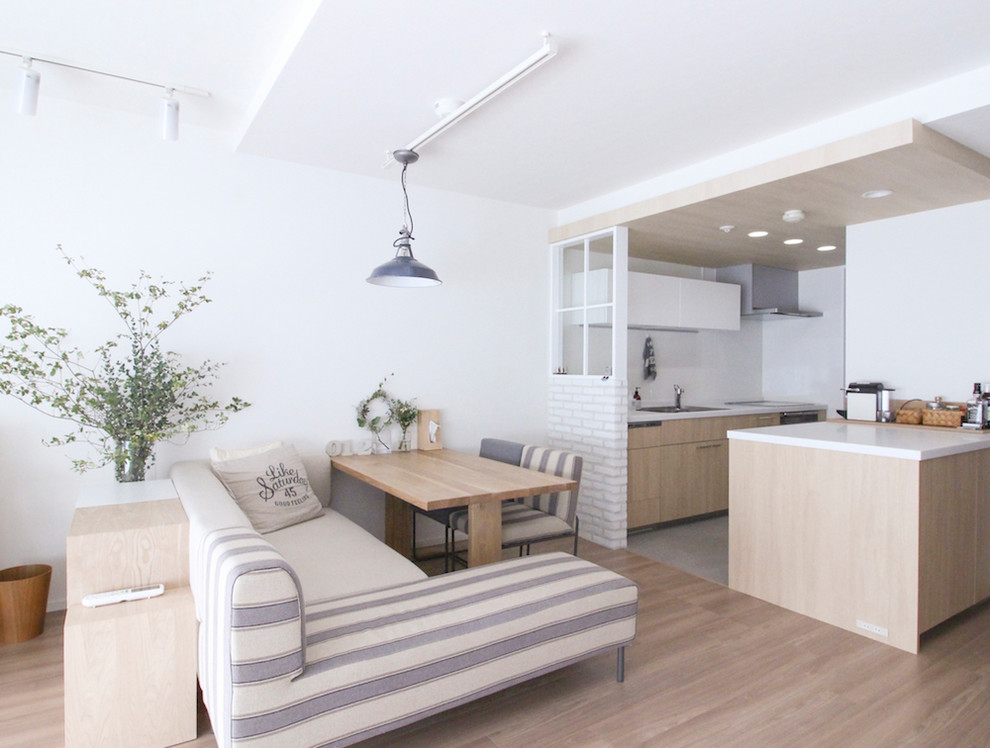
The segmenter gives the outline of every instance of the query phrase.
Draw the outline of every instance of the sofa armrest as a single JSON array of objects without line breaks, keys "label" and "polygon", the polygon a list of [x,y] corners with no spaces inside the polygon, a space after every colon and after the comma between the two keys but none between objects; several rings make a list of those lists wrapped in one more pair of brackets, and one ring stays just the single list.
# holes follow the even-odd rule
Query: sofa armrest
[{"label": "sofa armrest", "polygon": [[230,745],[230,716],[251,709],[250,692],[253,685],[261,683],[289,682],[303,671],[306,650],[302,592],[294,571],[272,545],[255,532],[241,528],[225,528],[204,536],[204,615],[200,629],[199,654],[199,675],[205,705],[209,711],[219,746]]}]

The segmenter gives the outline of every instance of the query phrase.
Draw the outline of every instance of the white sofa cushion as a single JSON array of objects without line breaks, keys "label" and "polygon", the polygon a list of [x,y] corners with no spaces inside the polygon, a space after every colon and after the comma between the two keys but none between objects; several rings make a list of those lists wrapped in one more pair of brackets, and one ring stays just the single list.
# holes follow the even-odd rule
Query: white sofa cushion
[{"label": "white sofa cushion", "polygon": [[382,588],[426,578],[426,573],[356,524],[332,509],[327,509],[322,517],[269,533],[264,536],[282,555],[297,574],[307,604],[377,588]]}]

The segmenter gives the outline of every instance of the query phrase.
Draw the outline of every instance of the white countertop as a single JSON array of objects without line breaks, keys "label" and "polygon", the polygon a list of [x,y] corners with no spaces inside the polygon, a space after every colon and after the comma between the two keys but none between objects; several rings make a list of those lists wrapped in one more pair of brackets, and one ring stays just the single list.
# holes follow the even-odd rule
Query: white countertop
[{"label": "white countertop", "polygon": [[831,421],[730,431],[726,434],[730,440],[741,440],[896,458],[919,461],[990,448],[990,432],[946,428],[914,427],[905,425],[838,422]]},{"label": "white countertop", "polygon": [[[828,406],[820,403],[798,402],[781,402],[777,405],[770,406],[732,405],[721,403],[701,403],[691,402],[686,404],[693,406],[699,406],[712,408],[712,410],[696,412],[668,413],[660,413],[641,410],[628,410],[628,421],[629,425],[651,423],[657,423],[662,421],[698,418],[778,413],[788,411],[827,410]],[[673,403],[649,402],[644,406],[669,406]]]}]

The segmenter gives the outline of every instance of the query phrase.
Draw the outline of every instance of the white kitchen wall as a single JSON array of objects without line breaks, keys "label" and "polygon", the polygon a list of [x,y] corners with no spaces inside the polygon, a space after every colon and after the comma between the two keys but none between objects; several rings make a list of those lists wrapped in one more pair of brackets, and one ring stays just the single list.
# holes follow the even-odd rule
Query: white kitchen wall
[{"label": "white kitchen wall", "polygon": [[[153,119],[43,98],[36,117],[23,117],[0,106],[0,253],[0,303],[20,304],[43,324],[67,327],[83,347],[108,339],[118,331],[111,310],[56,256],[55,245],[105,271],[114,286],[126,287],[140,270],[172,280],[194,280],[207,270],[215,274],[206,291],[214,301],[178,324],[165,338],[165,345],[196,362],[205,358],[226,362],[217,396],[239,395],[254,404],[219,431],[194,435],[186,445],[161,447],[153,477],[166,477],[174,460],[205,457],[210,446],[239,447],[277,438],[295,443],[302,451],[320,452],[328,439],[360,438],[353,409],[388,374],[390,392],[442,412],[446,445],[474,451],[483,435],[540,442],[546,438],[548,271],[546,233],[552,218],[550,212],[418,188],[414,166],[408,177],[418,257],[437,270],[445,285],[430,289],[386,289],[366,284],[367,273],[394,253],[392,243],[402,222],[397,169],[374,180],[237,154],[210,133],[184,127],[178,143],[160,142]],[[69,450],[42,447],[41,439],[70,430],[9,398],[0,398],[0,567],[49,562],[55,569],[50,607],[64,606],[64,544],[79,489],[113,481],[109,469],[80,476],[70,471]],[[337,506],[380,534],[381,500],[373,491],[362,491]]]},{"label": "white kitchen wall", "polygon": [[845,318],[844,307],[845,267],[838,267],[799,272],[799,304],[801,309],[823,312],[823,316],[814,318],[781,318],[743,324],[761,326],[763,333],[763,393],[767,398],[825,403],[829,405],[828,417],[836,417],[834,410],[844,408],[844,347]]},{"label": "white kitchen wall", "polygon": [[[755,325],[744,323],[739,331],[703,331],[696,333],[633,330],[629,332],[628,354],[629,392],[638,386],[643,400],[672,403],[674,399],[673,385],[678,383],[684,390],[683,403],[697,405],[712,404],[717,405],[729,400],[757,398],[761,396],[762,369],[761,330]],[[645,383],[643,375],[643,350],[647,335],[652,337],[657,367],[657,378]]]},{"label": "white kitchen wall", "polygon": [[990,275],[990,253],[987,249],[990,232],[990,200],[848,227],[847,233],[846,300],[846,378],[851,381],[881,381],[896,389],[895,398],[966,400],[975,381],[990,381],[990,349],[984,327],[990,308],[987,279]]}]

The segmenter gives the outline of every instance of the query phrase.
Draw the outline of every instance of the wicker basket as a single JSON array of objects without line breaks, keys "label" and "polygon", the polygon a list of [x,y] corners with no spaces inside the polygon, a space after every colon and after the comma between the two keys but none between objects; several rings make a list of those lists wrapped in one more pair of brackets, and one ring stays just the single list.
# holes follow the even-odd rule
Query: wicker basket
[{"label": "wicker basket", "polygon": [[960,427],[962,422],[963,414],[961,410],[955,409],[942,409],[938,410],[930,409],[924,409],[923,414],[922,421],[924,425],[947,427]]},{"label": "wicker basket", "polygon": [[899,409],[896,414],[896,423],[917,425],[922,423],[922,411],[919,409]]}]

